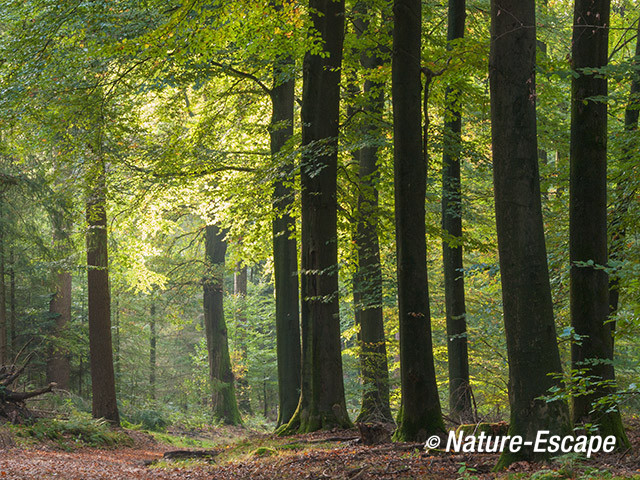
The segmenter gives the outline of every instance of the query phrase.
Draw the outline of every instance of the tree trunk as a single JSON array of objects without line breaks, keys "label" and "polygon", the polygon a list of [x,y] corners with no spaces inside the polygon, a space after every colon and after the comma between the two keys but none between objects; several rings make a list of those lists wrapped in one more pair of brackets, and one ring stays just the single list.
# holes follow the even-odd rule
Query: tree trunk
[{"label": "tree trunk", "polygon": [[3,210],[4,204],[4,198],[0,195],[0,365],[4,365],[8,364],[7,337],[7,321],[6,298],[5,271],[4,251],[5,249],[5,230]]},{"label": "tree trunk", "polygon": [[570,244],[571,279],[570,304],[572,327],[583,340],[572,344],[572,369],[583,370],[586,376],[595,377],[592,394],[573,397],[573,416],[576,423],[588,422],[597,425],[602,436],[615,435],[618,448],[629,446],[617,407],[610,404],[593,412],[595,402],[615,392],[610,384],[602,383],[614,379],[611,324],[607,322],[609,311],[609,281],[607,272],[602,267],[607,265],[607,104],[601,100],[591,100],[590,96],[605,97],[607,93],[607,80],[592,71],[607,65],[610,0],[576,0],[574,14],[574,28],[572,46],[573,68],[579,76],[572,79],[572,100],[570,162]]},{"label": "tree trunk", "polygon": [[[626,216],[629,208],[633,202],[635,190],[628,192],[629,176],[617,182],[615,191],[614,206],[609,223],[610,248],[609,261],[619,261],[623,259],[624,253],[624,244],[626,236]],[[623,152],[623,161],[630,164],[633,160],[633,153],[637,151],[637,135],[639,115],[640,75],[636,72],[633,76],[630,89],[629,98],[625,112],[625,130],[632,139],[629,145],[625,145]],[[619,298],[619,278],[614,274],[609,277],[609,312],[611,328],[615,332],[615,316],[618,310]],[[640,59],[640,20],[639,18],[636,39],[635,57]]]},{"label": "tree trunk", "polygon": [[[382,304],[382,275],[378,234],[378,186],[380,175],[377,164],[379,148],[374,140],[370,140],[371,145],[365,145],[355,153],[358,164],[359,189],[356,231],[354,239],[357,253],[356,271],[354,275],[354,301],[357,320],[360,326],[360,359],[363,382],[363,389],[361,410],[355,422],[374,422],[393,423],[389,402],[389,385],[387,355]],[[366,119],[362,134],[363,138],[373,139],[381,136],[380,127],[383,121],[384,105],[384,83],[365,79],[363,93],[365,100],[363,108]],[[378,51],[368,49],[360,54],[360,62],[367,75],[384,64]],[[369,28],[366,8],[363,4],[354,20],[357,36],[361,37]]]},{"label": "tree trunk", "polygon": [[240,361],[245,370],[243,375],[239,377],[237,383],[238,389],[238,402],[240,410],[250,415],[253,414],[251,406],[248,378],[247,349],[247,336],[246,331],[247,325],[246,306],[247,284],[247,267],[238,264],[234,273],[234,294],[236,297],[237,306],[236,327],[236,340],[237,348],[240,354]]},{"label": "tree trunk", "polygon": [[113,318],[114,338],[113,337],[114,345],[114,365],[115,371],[116,391],[119,396],[121,386],[121,378],[122,380],[121,372],[120,339],[120,319],[119,296],[117,293],[114,301],[115,307]]},{"label": "tree trunk", "polygon": [[150,314],[150,322],[149,367],[149,379],[150,397],[152,400],[156,400],[156,381],[157,359],[157,342],[156,319],[156,307],[154,299],[152,295],[151,299]]},{"label": "tree trunk", "polygon": [[302,115],[301,205],[302,229],[302,289],[303,378],[300,403],[287,429],[297,426],[300,432],[351,426],[346,409],[342,368],[338,295],[337,232],[337,144],[339,129],[340,73],[344,35],[344,0],[309,0],[313,29],[321,36],[324,55],[307,53],[304,60]]},{"label": "tree trunk", "polygon": [[[543,225],[537,151],[535,95],[535,62],[536,40],[534,0],[493,0],[491,11],[492,24],[491,29],[490,78],[494,190],[505,327],[509,368],[509,394],[511,413],[509,435],[521,435],[526,441],[534,439],[538,430],[549,430],[551,434],[566,435],[571,433],[568,407],[563,401],[547,402],[539,398],[559,382],[550,375],[562,373],[555,330]],[[515,453],[506,451],[501,455],[497,468],[503,468],[515,461],[545,458],[545,453],[534,453],[532,446]]]},{"label": "tree trunk", "polygon": [[397,441],[423,441],[431,434],[445,432],[436,382],[432,345],[426,257],[425,208],[426,176],[426,160],[423,154],[421,123],[421,0],[394,0],[394,17],[392,75],[392,86],[394,133],[394,176],[400,348],[401,384],[402,403],[398,418],[398,428],[393,436]]},{"label": "tree trunk", "polygon": [[50,302],[49,309],[51,316],[55,318],[55,323],[53,331],[54,343],[50,350],[47,362],[47,381],[56,383],[58,387],[63,390],[69,390],[70,384],[70,373],[71,367],[70,363],[69,352],[65,345],[65,332],[71,320],[71,311],[72,277],[69,271],[62,271],[60,272],[55,272],[55,287],[56,291]]},{"label": "tree trunk", "polygon": [[216,225],[208,225],[206,229],[205,242],[205,258],[207,269],[203,283],[204,319],[208,353],[210,377],[212,388],[212,402],[214,416],[229,425],[237,425],[242,422],[235,394],[234,380],[229,353],[226,323],[224,318],[223,299],[224,295],[223,282],[225,259],[227,245],[224,235]]},{"label": "tree trunk", "polygon": [[92,413],[95,418],[103,418],[115,424],[119,424],[119,415],[116,400],[111,331],[110,306],[110,291],[108,269],[108,248],[106,202],[106,174],[104,160],[97,160],[91,167],[88,183],[89,189],[86,208],[86,214],[88,227],[86,239],[88,275],[87,274],[90,359],[92,386]]},{"label": "tree trunk", "polygon": [[16,343],[16,321],[17,317],[16,290],[15,261],[13,250],[11,250],[9,260],[10,268],[9,273],[10,281],[9,285],[10,287],[9,310],[9,328],[10,334],[9,336],[10,350],[14,356],[18,351]]},{"label": "tree trunk", "polygon": [[286,69],[293,61],[289,58],[277,58],[274,67],[274,84],[271,91],[272,115],[270,131],[271,153],[273,160],[278,166],[278,178],[274,183],[274,189],[272,198],[274,213],[272,225],[276,309],[276,323],[279,405],[277,425],[281,426],[287,424],[296,410],[300,396],[301,374],[301,361],[297,243],[295,239],[295,220],[291,215],[290,210],[294,203],[294,190],[291,178],[294,170],[294,164],[290,156],[280,155],[286,143],[293,135],[295,80]]},{"label": "tree trunk", "polygon": [[[473,419],[469,373],[463,264],[462,232],[461,179],[460,163],[462,118],[460,103],[460,89],[455,87],[447,87],[445,98],[446,109],[443,141],[442,200],[442,225],[445,236],[442,243],[443,253],[444,283],[447,335],[449,382],[449,401],[450,415],[465,422]],[[447,41],[451,42],[463,38],[465,23],[465,0],[450,0],[449,4]]]}]

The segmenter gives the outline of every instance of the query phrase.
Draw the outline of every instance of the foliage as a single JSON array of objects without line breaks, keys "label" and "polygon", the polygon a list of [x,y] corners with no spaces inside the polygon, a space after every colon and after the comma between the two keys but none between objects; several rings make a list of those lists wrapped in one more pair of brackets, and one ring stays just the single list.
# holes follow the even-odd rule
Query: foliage
[{"label": "foliage", "polygon": [[99,447],[109,447],[124,446],[132,444],[131,439],[123,432],[112,429],[104,419],[94,419],[89,414],[74,410],[65,418],[44,418],[35,420],[31,424],[15,426],[12,427],[14,435],[17,439],[21,439],[28,444],[33,441],[42,442],[49,439],[64,448],[70,448],[86,446]]}]

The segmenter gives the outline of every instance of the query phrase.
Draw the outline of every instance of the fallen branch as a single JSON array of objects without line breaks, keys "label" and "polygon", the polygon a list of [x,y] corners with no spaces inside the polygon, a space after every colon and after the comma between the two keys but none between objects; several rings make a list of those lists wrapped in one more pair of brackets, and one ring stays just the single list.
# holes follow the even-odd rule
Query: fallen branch
[{"label": "fallen branch", "polygon": [[15,392],[8,389],[0,389],[0,401],[7,402],[22,402],[26,400],[52,391],[57,385],[56,383],[52,382],[46,387],[36,390],[28,392]]},{"label": "fallen branch", "polygon": [[218,455],[219,451],[217,450],[176,450],[172,451],[165,452],[161,458],[148,461],[143,462],[147,466],[156,464],[160,460],[192,459],[203,459],[209,461],[211,461]]}]

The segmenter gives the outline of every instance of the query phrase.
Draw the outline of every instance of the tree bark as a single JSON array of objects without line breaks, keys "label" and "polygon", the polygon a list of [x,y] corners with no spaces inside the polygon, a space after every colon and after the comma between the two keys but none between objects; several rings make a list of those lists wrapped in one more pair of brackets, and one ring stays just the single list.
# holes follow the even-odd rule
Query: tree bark
[{"label": "tree bark", "polygon": [[247,284],[247,267],[238,264],[234,273],[234,294],[236,297],[237,306],[236,317],[236,342],[240,355],[240,361],[245,369],[244,374],[238,378],[237,384],[238,386],[238,402],[240,410],[250,415],[253,414],[251,406],[249,385],[248,381],[247,346],[247,338],[246,331],[247,325],[246,306]]},{"label": "tree bark", "polygon": [[[624,244],[626,236],[626,215],[633,201],[635,189],[629,194],[628,189],[629,179],[624,178],[617,183],[615,191],[614,206],[609,223],[610,251],[608,260],[621,261],[624,256]],[[632,140],[623,149],[623,159],[625,163],[633,161],[633,154],[637,149],[637,143],[635,139],[637,134],[639,117],[640,75],[636,72],[632,79],[627,107],[625,111],[625,130]],[[609,277],[609,312],[611,328],[615,332],[615,316],[618,310],[619,298],[619,277],[614,274]],[[640,20],[639,18],[636,38],[635,57],[640,59]]]},{"label": "tree bark", "polygon": [[584,371],[584,375],[594,377],[592,394],[573,397],[573,418],[576,423],[588,422],[597,425],[601,435],[616,435],[617,447],[622,448],[630,445],[623,428],[619,412],[614,404],[594,410],[594,402],[613,393],[615,389],[605,382],[614,379],[611,323],[607,322],[609,311],[609,281],[607,272],[602,268],[608,263],[607,239],[607,103],[589,98],[607,96],[607,79],[593,72],[606,65],[608,60],[608,38],[610,7],[610,0],[575,0],[572,48],[573,68],[577,75],[572,81],[571,137],[570,148],[570,253],[571,271],[570,306],[572,325],[582,341],[572,343],[572,369]]},{"label": "tree bark", "polygon": [[392,73],[392,89],[394,132],[394,171],[396,235],[402,404],[398,417],[398,427],[393,438],[402,441],[423,441],[431,434],[445,432],[436,382],[432,344],[426,256],[425,202],[426,184],[426,159],[423,155],[421,101],[421,0],[394,0],[394,18]]},{"label": "tree bark", "polygon": [[[378,234],[378,186],[380,175],[377,164],[379,148],[375,140],[382,135],[380,128],[383,120],[384,106],[384,83],[366,79],[363,87],[364,103],[363,110],[366,117],[361,137],[370,140],[371,145],[365,145],[354,154],[358,163],[358,191],[355,242],[357,257],[356,270],[354,276],[354,300],[357,322],[360,327],[360,360],[363,383],[363,389],[361,409],[356,422],[374,422],[393,423],[389,402],[389,385],[387,355],[382,304],[382,275]],[[374,49],[366,49],[360,53],[360,63],[367,76],[384,63],[378,51]],[[357,16],[353,19],[358,39],[369,31],[368,13],[365,5],[358,5]]]},{"label": "tree bark", "polygon": [[55,272],[55,287],[56,291],[50,302],[49,309],[50,314],[55,318],[55,324],[53,329],[54,345],[51,347],[47,361],[47,381],[56,383],[58,387],[63,390],[69,390],[71,367],[70,363],[69,352],[65,345],[65,332],[71,320],[71,313],[72,275],[67,271]]},{"label": "tree bark", "polygon": [[[442,200],[442,225],[445,236],[442,243],[443,253],[444,283],[447,336],[449,383],[449,402],[450,416],[460,419],[464,422],[473,419],[469,373],[463,264],[462,235],[461,177],[460,164],[462,119],[460,103],[460,90],[455,86],[449,86],[446,91],[445,100],[446,109],[443,141]],[[448,14],[448,31],[447,40],[451,42],[463,38],[465,23],[465,0],[450,0]]]},{"label": "tree bark", "polygon": [[223,282],[225,259],[227,245],[224,235],[216,225],[207,225],[205,236],[205,258],[207,269],[203,283],[203,289],[204,319],[209,361],[210,378],[212,387],[212,402],[214,415],[226,424],[231,425],[237,425],[242,422],[235,394],[234,378],[230,360],[226,325],[224,317],[223,300],[224,295]]},{"label": "tree bark", "polygon": [[151,300],[149,323],[150,328],[149,347],[149,395],[152,400],[156,400],[156,381],[157,359],[157,342],[156,319],[156,307],[154,299],[152,295]]},{"label": "tree bark", "polygon": [[4,206],[4,198],[0,195],[0,365],[6,365],[8,362],[7,339],[7,321],[6,298],[5,269],[4,251],[5,249],[5,230],[3,210]]},{"label": "tree bark", "polygon": [[97,160],[92,164],[88,182],[89,191],[87,199],[86,214],[88,227],[86,237],[87,261],[88,309],[91,377],[92,381],[92,413],[95,418],[103,418],[115,424],[119,424],[119,415],[116,400],[111,331],[110,306],[110,291],[108,269],[108,246],[106,199],[106,175],[104,160]]},{"label": "tree bark", "polygon": [[15,259],[13,250],[10,250],[9,259],[9,266],[10,264],[9,275],[10,279],[9,284],[10,289],[9,302],[9,340],[10,350],[14,356],[18,351],[16,343],[16,322],[17,318],[16,289]]},{"label": "tree bark", "polygon": [[302,115],[302,141],[303,153],[301,161],[302,271],[302,296],[303,376],[300,403],[287,428],[292,429],[297,425],[300,432],[351,426],[346,409],[342,368],[338,295],[337,232],[337,144],[339,129],[340,73],[344,35],[344,0],[309,0],[309,6],[313,28],[320,35],[325,54],[307,53],[304,60]]},{"label": "tree bark", "polygon": [[[571,433],[568,407],[563,401],[547,402],[539,398],[559,382],[550,375],[562,373],[554,321],[543,225],[537,151],[535,91],[535,62],[536,40],[534,0],[492,0],[491,5],[491,20],[490,83],[494,185],[497,235],[502,284],[502,294],[509,369],[509,394],[511,413],[509,435],[521,435],[526,441],[534,439],[538,430],[549,430],[551,434],[566,435]],[[515,453],[504,451],[496,468],[504,468],[514,461],[543,459],[546,454],[533,452],[533,447],[526,447]]]},{"label": "tree bark", "polygon": [[279,404],[277,427],[287,424],[296,410],[300,396],[301,374],[301,359],[297,243],[294,236],[295,228],[295,221],[290,212],[294,202],[294,190],[291,179],[294,169],[293,159],[281,153],[288,140],[293,136],[295,81],[286,68],[294,62],[289,58],[277,58],[273,70],[273,87],[271,91],[272,115],[270,130],[271,156],[278,167],[278,177],[275,182],[272,200],[274,212],[272,227],[276,307],[276,325]]}]

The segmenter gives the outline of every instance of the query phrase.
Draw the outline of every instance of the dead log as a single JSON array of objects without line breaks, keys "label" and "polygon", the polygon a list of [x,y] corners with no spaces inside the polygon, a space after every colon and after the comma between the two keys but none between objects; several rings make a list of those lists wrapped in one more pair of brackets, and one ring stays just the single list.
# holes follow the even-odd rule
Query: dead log
[{"label": "dead log", "polygon": [[13,365],[8,365],[0,366],[0,421],[5,420],[14,423],[21,423],[26,419],[33,418],[33,414],[28,410],[24,403],[27,400],[52,391],[57,386],[56,383],[51,383],[46,387],[30,391],[20,392],[9,388],[22,374],[32,358],[32,354],[28,355],[23,364],[19,367],[15,366],[22,351],[21,351],[16,358]]},{"label": "dead log", "polygon": [[215,459],[219,452],[218,450],[176,450],[165,452],[161,458],[143,462],[147,466],[153,465],[162,460],[173,460],[196,459],[202,459],[211,462]]},{"label": "dead log", "polygon": [[23,402],[26,400],[52,391],[57,385],[56,383],[52,382],[46,387],[32,391],[28,392],[17,392],[4,388],[5,389],[0,388],[0,402],[12,402],[14,403]]}]

